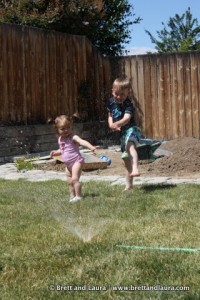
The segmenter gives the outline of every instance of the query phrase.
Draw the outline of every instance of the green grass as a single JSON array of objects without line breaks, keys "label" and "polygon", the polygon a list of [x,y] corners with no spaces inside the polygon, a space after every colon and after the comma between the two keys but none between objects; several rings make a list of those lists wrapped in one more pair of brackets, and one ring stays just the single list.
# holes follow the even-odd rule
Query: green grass
[{"label": "green grass", "polygon": [[34,166],[32,162],[27,160],[24,158],[19,158],[15,161],[15,165],[18,171],[25,170],[30,170],[34,169]]},{"label": "green grass", "polygon": [[[0,187],[0,278],[1,299],[124,299],[175,299],[199,300],[200,290],[199,284],[200,272],[200,252],[195,253],[172,251],[146,250],[137,250],[120,248],[116,245],[124,245],[182,247],[200,248],[199,233],[200,224],[199,209],[200,189],[198,185],[167,185],[143,186],[135,187],[133,191],[126,194],[122,193],[123,186],[113,186],[108,183],[98,183],[92,182],[83,184],[84,201],[71,204],[67,201],[69,197],[65,182],[60,181],[42,182],[38,183],[22,181],[12,181],[0,180]],[[189,286],[189,291],[114,291],[113,287],[117,286],[133,288],[133,286],[159,286],[166,287]],[[94,285],[98,290],[101,286],[102,291],[91,291]],[[49,285],[53,285],[54,291],[49,290]],[[61,286],[66,290],[56,291]]]}]

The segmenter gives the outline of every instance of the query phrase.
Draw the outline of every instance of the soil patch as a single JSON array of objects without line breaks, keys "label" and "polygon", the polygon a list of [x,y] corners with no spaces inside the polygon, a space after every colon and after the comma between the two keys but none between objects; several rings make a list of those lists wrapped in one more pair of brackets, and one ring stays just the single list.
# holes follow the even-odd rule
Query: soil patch
[{"label": "soil patch", "polygon": [[[143,160],[139,162],[141,176],[166,176],[173,177],[196,178],[200,178],[200,141],[197,139],[188,137],[188,138],[172,140],[162,144],[159,148],[160,149],[171,151],[172,155],[159,158],[154,161],[145,161]],[[113,163],[104,170],[83,171],[83,175],[99,174],[100,175],[120,175],[124,176],[124,167],[123,162],[121,158],[121,152],[117,152],[113,150],[109,149],[99,149],[97,152],[97,156],[101,156],[103,154],[109,157]],[[45,170],[65,171],[65,166],[61,163],[51,162],[47,163],[40,167]]]}]

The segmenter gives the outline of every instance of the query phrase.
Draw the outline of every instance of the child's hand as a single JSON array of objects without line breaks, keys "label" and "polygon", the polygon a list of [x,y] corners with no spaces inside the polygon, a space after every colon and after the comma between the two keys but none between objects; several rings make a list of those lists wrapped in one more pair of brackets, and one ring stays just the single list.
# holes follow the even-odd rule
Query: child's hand
[{"label": "child's hand", "polygon": [[110,126],[111,129],[115,131],[121,131],[121,128],[117,125],[114,123],[113,122]]},{"label": "child's hand", "polygon": [[60,150],[54,150],[50,152],[50,157],[53,158],[55,156],[60,156],[61,155]]},{"label": "child's hand", "polygon": [[50,157],[53,158],[55,155],[55,151],[51,151],[50,153]]},{"label": "child's hand", "polygon": [[95,153],[95,151],[100,147],[98,146],[93,146],[90,150]]}]

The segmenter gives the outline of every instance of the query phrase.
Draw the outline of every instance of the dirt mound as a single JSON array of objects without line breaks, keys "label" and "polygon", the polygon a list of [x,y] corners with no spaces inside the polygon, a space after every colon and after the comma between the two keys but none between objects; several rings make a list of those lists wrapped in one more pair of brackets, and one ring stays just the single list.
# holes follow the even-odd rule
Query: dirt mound
[{"label": "dirt mound", "polygon": [[[182,139],[178,139],[172,140],[162,144],[158,149],[167,150],[173,154],[170,156],[166,156],[159,158],[152,162],[146,161],[140,161],[140,168],[141,176],[164,176],[177,177],[192,178],[196,178],[200,177],[200,140],[193,138],[186,138]],[[121,158],[121,152],[116,152],[112,150],[106,149],[102,149],[97,151],[97,156],[103,154],[109,157],[112,162],[110,166],[105,169],[101,170],[95,170],[91,171],[83,172],[83,175],[99,174],[102,175],[119,175],[124,176],[125,171],[124,170],[123,162]],[[45,170],[63,171],[66,169],[63,163],[59,164],[55,162],[51,163],[48,163],[41,167]]]},{"label": "dirt mound", "polygon": [[148,165],[147,171],[164,176],[192,175],[192,174],[200,172],[200,143],[198,139],[192,138],[186,138],[182,139],[177,139],[169,141],[161,145],[160,148],[172,152],[172,155],[167,157],[167,156],[157,159],[152,163]]}]

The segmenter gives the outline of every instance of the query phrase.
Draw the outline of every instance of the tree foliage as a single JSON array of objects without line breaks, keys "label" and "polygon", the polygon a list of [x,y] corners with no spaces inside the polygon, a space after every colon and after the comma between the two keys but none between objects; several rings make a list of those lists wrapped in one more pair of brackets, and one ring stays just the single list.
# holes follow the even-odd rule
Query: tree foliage
[{"label": "tree foliage", "polygon": [[130,39],[130,32],[129,27],[133,24],[138,24],[141,20],[139,17],[135,19],[135,14],[133,14],[133,7],[129,4],[127,0],[56,0],[4,0],[1,2],[0,13],[0,22],[12,23],[31,26],[63,32],[71,34],[83,35],[87,36],[92,43],[105,55],[121,55],[124,49],[124,44],[128,43]]},{"label": "tree foliage", "polygon": [[180,52],[185,51],[200,50],[200,27],[198,24],[198,20],[192,16],[191,12],[189,7],[180,17],[177,13],[173,18],[170,18],[167,24],[168,30],[163,22],[162,25],[165,27],[161,31],[157,31],[158,39],[153,36],[148,30],[145,30],[151,39],[152,43],[156,44],[156,49],[160,52]]}]

